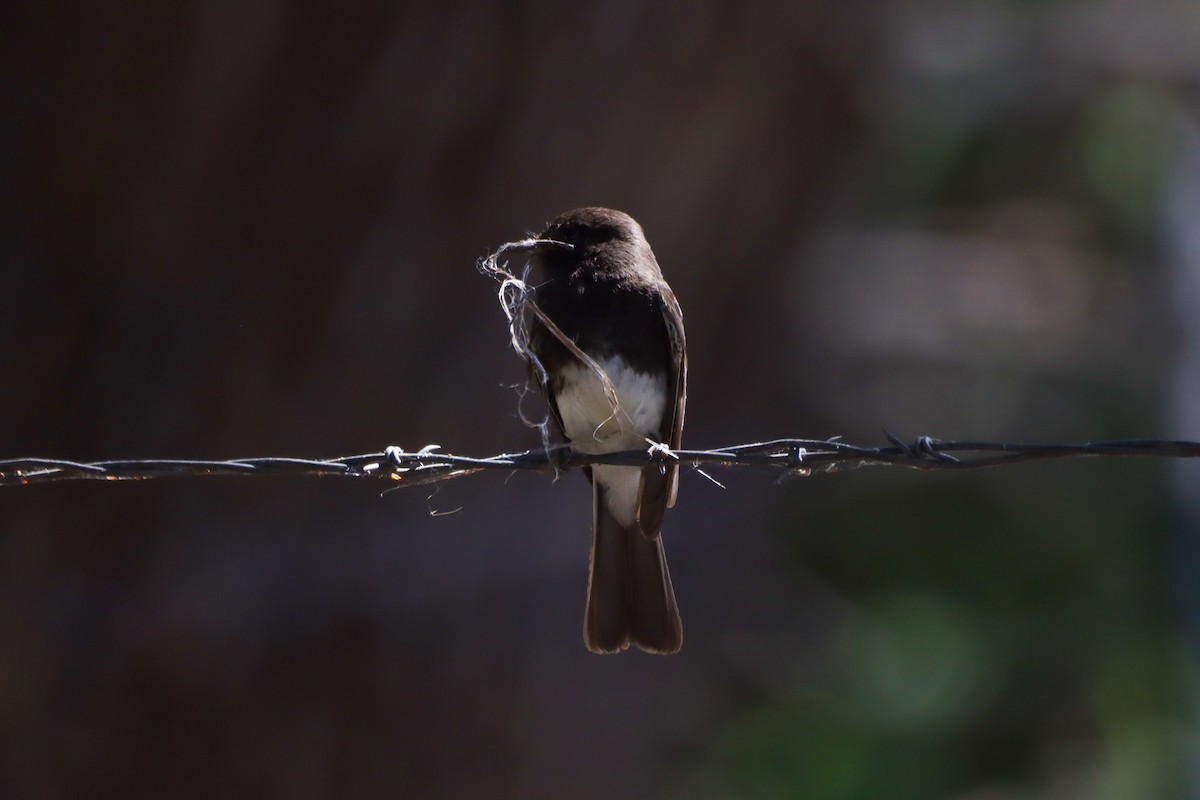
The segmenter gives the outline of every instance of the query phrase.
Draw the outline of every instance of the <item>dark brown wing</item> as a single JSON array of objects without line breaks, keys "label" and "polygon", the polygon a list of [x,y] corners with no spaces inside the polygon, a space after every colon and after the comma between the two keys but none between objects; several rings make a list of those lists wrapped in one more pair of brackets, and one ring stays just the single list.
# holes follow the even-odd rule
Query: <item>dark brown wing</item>
[{"label": "dark brown wing", "polygon": [[[687,366],[686,345],[681,308],[669,287],[664,283],[661,288],[663,301],[662,316],[669,337],[672,366],[668,373],[667,388],[668,403],[661,428],[661,434],[665,435],[665,442],[672,450],[680,448],[686,401]],[[672,462],[663,468],[647,466],[642,473],[642,489],[638,514],[638,518],[643,534],[650,538],[656,537],[660,532],[665,509],[675,504],[678,487],[678,466]]]},{"label": "dark brown wing", "polygon": [[[670,436],[668,444],[673,450],[681,448],[681,443],[686,401],[687,365],[686,343],[681,309],[673,293],[669,288],[664,287],[664,300],[667,306],[664,312],[664,318],[667,323],[671,344],[672,359],[676,369],[668,378],[668,398],[674,398],[673,412],[670,424]],[[668,507],[674,507],[678,488],[678,465],[672,465],[668,471],[671,481]]]},{"label": "dark brown wing", "polygon": [[[536,385],[542,389],[546,400],[548,411],[546,423],[548,427],[548,442],[552,449],[562,445],[569,445],[570,441],[565,434],[559,409],[552,389],[542,381],[542,372],[531,362],[527,362],[528,373],[527,386],[532,383]],[[559,456],[565,456],[565,451],[560,449],[553,449],[549,454],[552,464],[559,464],[556,460]],[[581,468],[589,482],[592,478],[590,466]]]}]

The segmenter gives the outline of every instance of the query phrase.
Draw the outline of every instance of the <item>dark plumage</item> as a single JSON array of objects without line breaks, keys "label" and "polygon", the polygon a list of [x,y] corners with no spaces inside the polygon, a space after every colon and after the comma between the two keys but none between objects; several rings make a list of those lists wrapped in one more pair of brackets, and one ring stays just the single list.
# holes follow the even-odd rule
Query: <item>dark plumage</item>
[{"label": "dark plumage", "polygon": [[[541,247],[535,257],[543,272],[533,299],[563,333],[602,367],[618,400],[615,407],[601,379],[535,318],[530,330],[530,347],[549,375],[546,388],[556,438],[583,452],[614,452],[647,447],[646,439],[680,447],[686,395],[686,351],[681,310],[638,223],[622,212],[603,208],[582,208],[559,216],[540,237],[567,243],[573,248]],[[682,629],[660,535],[665,510],[675,503],[679,469],[672,464],[663,468],[599,466],[586,470],[594,488],[593,543],[584,634],[587,647],[594,652],[617,652],[632,643],[649,652],[671,653],[680,649]]]}]

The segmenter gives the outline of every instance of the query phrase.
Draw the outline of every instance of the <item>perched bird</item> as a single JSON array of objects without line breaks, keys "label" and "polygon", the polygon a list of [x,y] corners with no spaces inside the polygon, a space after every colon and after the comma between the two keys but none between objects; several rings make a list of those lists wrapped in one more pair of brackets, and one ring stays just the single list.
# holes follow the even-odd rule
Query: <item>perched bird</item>
[{"label": "perched bird", "polygon": [[[535,316],[529,326],[529,347],[545,371],[532,370],[547,394],[554,439],[578,452],[591,454],[638,450],[659,442],[675,449],[680,446],[685,409],[687,364],[682,312],[638,223],[626,213],[592,206],[570,211],[556,218],[539,237],[571,246],[540,245],[531,256],[542,272],[532,299],[561,333],[594,362],[588,365]],[[665,555],[661,532],[665,510],[675,504],[679,467],[669,463],[642,467],[597,465],[584,470],[593,487],[593,536],[584,630],[586,647],[596,653],[620,652],[631,643],[650,653],[674,653],[682,646],[682,627]]]}]

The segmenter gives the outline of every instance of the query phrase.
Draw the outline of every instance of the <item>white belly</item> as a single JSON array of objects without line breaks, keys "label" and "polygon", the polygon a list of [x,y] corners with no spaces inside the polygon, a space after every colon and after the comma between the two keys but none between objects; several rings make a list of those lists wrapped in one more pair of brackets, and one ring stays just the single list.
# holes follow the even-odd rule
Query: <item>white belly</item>
[{"label": "white belly", "polygon": [[[576,451],[586,453],[605,453],[641,449],[647,446],[647,438],[655,439],[665,411],[667,382],[665,374],[647,374],[634,370],[618,357],[597,361],[608,377],[615,397],[615,403],[598,375],[586,366],[571,364],[564,369],[562,387],[555,397],[565,433]],[[634,524],[641,486],[641,467],[593,466],[593,480],[605,487],[610,512],[624,527]]]}]

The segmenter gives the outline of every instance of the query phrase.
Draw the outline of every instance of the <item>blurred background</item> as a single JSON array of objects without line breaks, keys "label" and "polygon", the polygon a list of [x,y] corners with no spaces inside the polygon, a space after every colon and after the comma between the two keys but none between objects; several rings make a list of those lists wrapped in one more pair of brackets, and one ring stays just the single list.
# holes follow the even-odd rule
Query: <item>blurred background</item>
[{"label": "blurred background", "polygon": [[[882,434],[1047,443],[1133,437],[1200,438],[1200,7],[1192,1],[938,0],[763,2],[267,2],[10,3],[3,13],[0,238],[0,457],[328,457],[437,443],[450,452],[484,455],[537,444],[516,413],[523,366],[510,350],[493,283],[475,272],[476,259],[580,204],[617,206],[641,221],[686,314],[691,367],[686,445],[701,448],[792,435],[881,445]],[[1164,460],[1092,459],[948,475],[869,469],[775,483],[755,473],[686,474],[665,534],[686,631],[681,655],[591,657],[581,643],[591,497],[582,476],[488,475],[382,495],[376,483],[290,478],[60,484],[0,490],[0,795],[7,797],[888,798],[1019,800],[1200,797],[1200,470]]]}]

